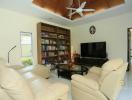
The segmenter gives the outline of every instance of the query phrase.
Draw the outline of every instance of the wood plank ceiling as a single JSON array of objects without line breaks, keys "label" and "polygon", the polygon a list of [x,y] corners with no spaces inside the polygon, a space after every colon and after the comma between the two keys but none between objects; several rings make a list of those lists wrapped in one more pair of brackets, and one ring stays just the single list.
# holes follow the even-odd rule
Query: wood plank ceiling
[{"label": "wood plank ceiling", "polygon": [[[78,8],[79,6],[78,0],[33,0],[33,3],[36,5],[49,10],[57,14],[59,14],[64,17],[69,18],[69,10],[66,9],[66,7],[71,7]],[[99,11],[107,9],[112,7],[117,6],[124,3],[124,0],[80,0],[80,4],[81,3],[85,1],[88,3],[86,4],[85,8],[91,8],[97,10],[94,12],[83,12],[84,16],[85,15],[92,13],[95,13]],[[80,18],[79,14],[75,14],[72,16],[72,20],[77,19],[75,18]]]}]

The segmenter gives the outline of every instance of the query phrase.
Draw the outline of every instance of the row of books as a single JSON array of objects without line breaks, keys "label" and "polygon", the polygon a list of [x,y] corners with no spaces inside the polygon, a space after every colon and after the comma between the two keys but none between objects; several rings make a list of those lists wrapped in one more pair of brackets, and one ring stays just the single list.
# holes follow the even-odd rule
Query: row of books
[{"label": "row of books", "polygon": [[57,56],[55,52],[44,52],[43,55],[44,59],[46,57],[52,57]]},{"label": "row of books", "polygon": [[46,30],[44,31],[55,32],[55,28],[53,27],[46,26],[42,26],[42,29]]},{"label": "row of books", "polygon": [[43,32],[41,33],[41,37],[46,37],[55,38],[59,37],[57,38],[64,39],[69,37],[64,35],[59,35],[51,33],[47,32],[49,33]]},{"label": "row of books", "polygon": [[58,50],[67,50],[67,46],[62,46],[62,45],[58,47]]},{"label": "row of books", "polygon": [[45,39],[41,39],[41,43],[44,44],[56,44],[56,41],[52,40]]},{"label": "row of books", "polygon": [[55,50],[57,50],[57,47],[56,46],[52,46],[42,45],[42,51]]},{"label": "row of books", "polygon": [[50,64],[54,62],[57,62],[53,59],[42,59],[42,64]]},{"label": "row of books", "polygon": [[55,63],[59,62],[60,63],[64,63],[68,62],[69,58],[68,56],[59,56],[56,58],[52,57],[54,58],[50,57],[52,58],[46,58],[46,57],[42,59],[42,64],[49,64],[57,62]]},{"label": "row of books", "polygon": [[60,55],[68,55],[68,51],[60,51],[59,50],[58,55],[62,56]]},{"label": "row of books", "polygon": [[63,35],[59,35],[58,38],[64,39],[66,37]]},{"label": "row of books", "polygon": [[[57,52],[42,52],[42,58],[51,57],[53,57],[57,56]],[[68,55],[68,51],[59,51],[58,54],[58,56],[67,55]]]},{"label": "row of books", "polygon": [[57,31],[58,33],[62,33],[66,34],[67,33],[66,30],[61,29],[63,30],[59,29]]},{"label": "row of books", "polygon": [[64,44],[67,42],[65,41],[59,41],[58,43],[59,45]]},{"label": "row of books", "polygon": [[57,38],[57,34],[50,33],[42,32],[41,35],[41,37],[48,37],[53,38]]}]

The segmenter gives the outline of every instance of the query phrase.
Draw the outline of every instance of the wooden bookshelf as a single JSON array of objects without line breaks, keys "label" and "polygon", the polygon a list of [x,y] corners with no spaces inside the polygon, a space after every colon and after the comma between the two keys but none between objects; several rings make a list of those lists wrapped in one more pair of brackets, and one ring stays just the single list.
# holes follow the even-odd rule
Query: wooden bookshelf
[{"label": "wooden bookshelf", "polygon": [[38,59],[38,63],[41,64],[48,64],[61,62],[65,62],[65,61],[67,62],[71,60],[71,50],[70,35],[70,31],[71,30],[60,27],[47,24],[43,23],[38,23],[37,26],[37,43],[38,53],[37,51]]}]

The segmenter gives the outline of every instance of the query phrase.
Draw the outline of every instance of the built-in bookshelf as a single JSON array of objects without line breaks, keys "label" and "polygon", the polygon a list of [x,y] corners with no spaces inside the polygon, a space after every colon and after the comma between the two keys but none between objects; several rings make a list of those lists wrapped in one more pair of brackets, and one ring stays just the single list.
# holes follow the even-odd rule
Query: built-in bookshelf
[{"label": "built-in bookshelf", "polygon": [[48,64],[62,62],[68,62],[71,58],[71,50],[70,35],[70,31],[71,30],[60,27],[47,24],[43,23],[38,23],[37,28],[37,40],[38,56],[38,63],[41,64]]}]

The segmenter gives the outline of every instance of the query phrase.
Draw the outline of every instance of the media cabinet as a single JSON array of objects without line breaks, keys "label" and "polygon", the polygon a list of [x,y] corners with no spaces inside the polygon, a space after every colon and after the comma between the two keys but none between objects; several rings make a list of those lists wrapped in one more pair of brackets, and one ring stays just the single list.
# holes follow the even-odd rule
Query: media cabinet
[{"label": "media cabinet", "polygon": [[108,62],[108,58],[96,58],[88,57],[90,58],[86,57],[86,58],[81,57],[77,57],[74,59],[74,63],[78,65],[82,65],[89,66],[90,67],[91,65],[91,67],[94,66],[101,67],[107,60]]}]

